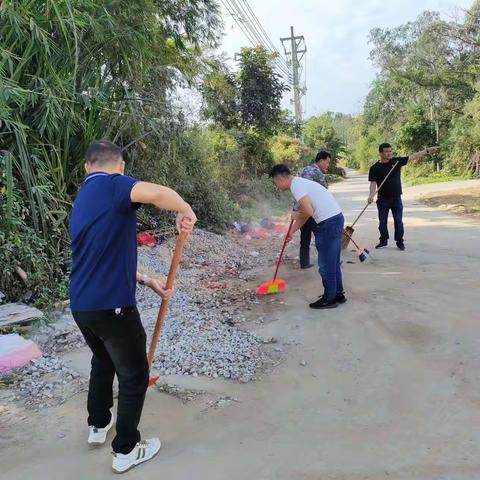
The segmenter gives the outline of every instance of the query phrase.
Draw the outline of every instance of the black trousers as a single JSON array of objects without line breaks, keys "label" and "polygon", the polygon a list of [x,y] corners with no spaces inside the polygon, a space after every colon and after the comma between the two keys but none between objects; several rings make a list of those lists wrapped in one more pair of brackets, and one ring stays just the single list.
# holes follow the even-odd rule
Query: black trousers
[{"label": "black trousers", "polygon": [[305,224],[301,227],[300,232],[300,266],[304,268],[310,265],[310,248],[313,231],[316,226],[316,223],[313,218],[309,218]]},{"label": "black trousers", "polygon": [[116,373],[119,384],[119,389],[116,428],[117,433],[112,443],[113,452],[128,454],[140,439],[138,428],[148,384],[149,372],[146,351],[146,335],[136,307],[127,307],[117,313],[113,310],[107,310],[87,312],[72,312],[74,318],[92,352],[91,369],[87,406],[88,414],[88,425],[103,428],[111,421],[110,409],[113,405],[113,380]]},{"label": "black trousers", "polygon": [[397,243],[403,243],[404,239],[403,210],[403,205],[401,197],[400,196],[392,198],[384,198],[380,197],[377,199],[377,203],[379,222],[380,242],[387,242],[389,238],[388,225],[388,219],[389,211],[392,211],[394,222],[394,238]]}]

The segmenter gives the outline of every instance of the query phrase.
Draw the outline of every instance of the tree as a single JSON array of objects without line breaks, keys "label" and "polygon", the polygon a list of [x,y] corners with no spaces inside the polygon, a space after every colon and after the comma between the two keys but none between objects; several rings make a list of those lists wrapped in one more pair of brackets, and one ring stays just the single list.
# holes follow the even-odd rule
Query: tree
[{"label": "tree", "polygon": [[272,135],[281,127],[285,126],[286,119],[280,107],[283,93],[287,88],[281,81],[273,66],[275,55],[268,53],[262,46],[253,48],[242,48],[239,59],[240,66],[236,76],[232,74],[222,65],[206,77],[201,89],[203,94],[204,104],[203,113],[205,117],[210,119],[227,129],[236,128],[242,129],[244,132],[250,129],[261,135]]},{"label": "tree", "polygon": [[242,48],[239,60],[240,66],[238,79],[240,94],[240,113],[242,125],[247,128],[252,128],[261,133],[269,135],[276,132],[280,119],[281,110],[280,106],[283,93],[288,88],[282,82],[279,75],[275,72],[273,64],[275,55],[268,53],[262,46],[253,48]]},{"label": "tree", "polygon": [[306,121],[303,128],[304,139],[307,146],[317,151],[324,149],[330,151],[330,152],[334,158],[341,146],[341,142],[336,133],[332,112],[327,112],[318,117],[313,117]]},{"label": "tree", "polygon": [[274,162],[288,165],[293,171],[298,171],[299,168],[311,161],[314,156],[313,152],[297,138],[284,135],[280,135],[273,138],[271,142],[271,149]]},{"label": "tree", "polygon": [[204,101],[203,103],[202,114],[227,130],[240,127],[240,112],[238,82],[234,75],[226,71],[215,70],[206,76],[201,88]]},{"label": "tree", "polygon": [[236,173],[240,179],[253,175],[261,175],[267,173],[273,164],[273,159],[270,149],[269,139],[280,129],[290,128],[288,117],[281,111],[281,98],[287,87],[283,84],[274,69],[274,55],[269,53],[262,47],[242,48],[239,60],[239,70],[235,75],[228,72],[224,67],[220,66],[206,77],[201,88],[204,102],[203,111],[204,117],[213,121],[233,134],[237,141],[240,154],[239,162]]},{"label": "tree", "polygon": [[430,145],[434,145],[436,142],[434,129],[431,122],[422,106],[412,106],[407,113],[407,119],[403,125],[398,129],[394,142],[397,148],[400,149],[403,154],[408,155],[413,152],[418,151]]}]

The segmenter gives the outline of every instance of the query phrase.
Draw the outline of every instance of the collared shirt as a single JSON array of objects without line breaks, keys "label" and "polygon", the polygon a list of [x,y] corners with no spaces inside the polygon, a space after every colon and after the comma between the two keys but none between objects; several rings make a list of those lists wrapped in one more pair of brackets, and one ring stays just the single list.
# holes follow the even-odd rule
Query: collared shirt
[{"label": "collared shirt", "polygon": [[299,175],[301,177],[318,183],[324,187],[328,189],[328,182],[325,174],[320,169],[317,164],[313,164],[307,166],[300,170]]},{"label": "collared shirt", "polygon": [[70,306],[73,311],[95,311],[134,306],[135,302],[137,259],[136,228],[136,210],[140,204],[133,204],[130,199],[131,189],[139,181],[129,176],[96,172],[87,176],[75,200],[69,222],[69,231],[71,239],[72,261],[72,269],[70,279]]}]

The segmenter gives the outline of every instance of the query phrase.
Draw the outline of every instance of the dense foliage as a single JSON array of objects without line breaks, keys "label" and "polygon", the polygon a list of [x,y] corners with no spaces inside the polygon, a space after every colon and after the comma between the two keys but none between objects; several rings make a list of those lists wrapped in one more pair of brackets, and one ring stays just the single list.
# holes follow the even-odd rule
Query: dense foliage
[{"label": "dense foliage", "polygon": [[370,42],[372,46],[371,60],[378,69],[377,78],[373,83],[365,102],[362,114],[351,119],[350,131],[353,137],[349,140],[346,160],[350,166],[361,167],[364,171],[377,157],[375,145],[385,141],[391,142],[399,154],[408,154],[421,149],[428,145],[438,144],[442,147],[440,155],[436,158],[427,157],[415,167],[409,167],[409,176],[429,175],[441,169],[450,174],[465,174],[480,175],[479,151],[480,139],[478,134],[480,63],[480,2],[476,0],[468,11],[459,13],[458,18],[446,21],[436,12],[425,12],[414,21],[394,28],[378,28],[371,31]]}]

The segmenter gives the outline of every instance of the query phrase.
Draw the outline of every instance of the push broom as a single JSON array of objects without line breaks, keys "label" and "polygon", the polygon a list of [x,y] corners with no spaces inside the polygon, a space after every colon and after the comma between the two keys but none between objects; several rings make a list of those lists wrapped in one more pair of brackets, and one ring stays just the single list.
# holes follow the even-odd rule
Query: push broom
[{"label": "push broom", "polygon": [[343,231],[343,235],[347,237],[348,237],[349,242],[351,240],[354,245],[355,245],[359,260],[363,263],[364,262],[369,258],[369,250],[358,245],[356,242],[349,234],[346,230],[346,229]]},{"label": "push broom", "polygon": [[[150,345],[147,357],[148,361],[149,370],[151,373],[152,364],[154,356],[163,326],[169,303],[169,299],[162,299]],[[181,232],[178,238],[174,252],[171,264],[166,283],[166,290],[172,289],[174,284],[179,265],[188,236],[187,232]],[[149,386],[155,385],[159,377],[160,376],[150,376],[149,381]]]},{"label": "push broom", "polygon": [[288,240],[294,221],[295,220],[291,220],[289,227],[284,240],[280,255],[277,261],[274,275],[273,279],[260,285],[256,290],[258,295],[266,295],[276,293],[285,290],[286,286],[285,280],[277,278],[278,273],[279,269]]},{"label": "push broom", "polygon": [[[349,243],[352,238],[354,231],[354,227],[355,225],[366,210],[370,204],[368,202],[363,209],[354,221],[351,226],[345,227],[344,232],[344,236],[342,239],[342,249],[346,249],[348,247]],[[379,186],[376,190],[373,196],[377,194],[398,164],[398,160],[393,166]]]}]

